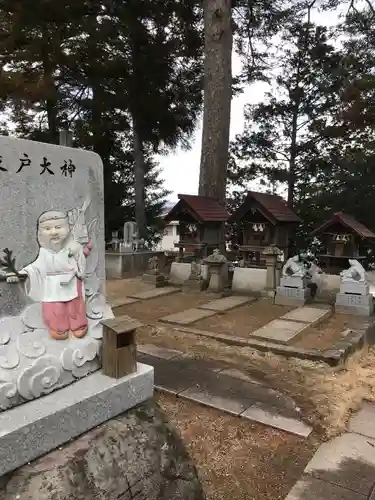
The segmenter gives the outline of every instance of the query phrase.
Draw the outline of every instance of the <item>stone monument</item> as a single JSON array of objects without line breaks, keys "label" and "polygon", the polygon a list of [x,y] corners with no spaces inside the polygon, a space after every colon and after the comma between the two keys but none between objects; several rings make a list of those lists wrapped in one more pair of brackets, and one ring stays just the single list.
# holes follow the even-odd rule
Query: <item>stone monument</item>
[{"label": "stone monument", "polygon": [[188,279],[184,283],[184,287],[186,290],[197,291],[202,291],[204,284],[202,273],[202,266],[200,262],[195,260],[191,262],[190,273]]},{"label": "stone monument", "polygon": [[[212,254],[202,260],[208,267],[209,285],[207,291],[209,292],[218,293],[223,292],[225,288],[228,284],[228,267],[227,258],[222,254],[219,249],[215,249]],[[226,277],[225,274],[225,268],[226,270]]]},{"label": "stone monument", "polygon": [[340,273],[340,290],[336,297],[335,310],[338,312],[350,313],[351,314],[368,316],[372,315],[374,309],[373,298],[369,290],[369,285],[366,278],[366,274],[365,270],[358,260],[353,259],[349,259],[349,263],[350,267]]},{"label": "stone monument", "polygon": [[296,255],[287,260],[282,269],[282,275],[280,280],[280,284],[276,289],[275,304],[279,305],[294,306],[304,305],[311,297],[311,292],[309,286],[311,279],[300,256]]},{"label": "stone monument", "polygon": [[95,153],[75,149],[0,136],[0,202],[2,217],[0,228],[0,264],[2,268],[0,292],[0,477],[150,397],[153,391],[153,369],[139,364],[136,373],[118,380],[107,377],[100,371],[103,329],[102,321],[114,317],[106,300],[104,258],[105,249],[102,162]]},{"label": "stone monument", "polygon": [[265,259],[266,263],[267,272],[266,276],[266,280],[265,295],[274,298],[276,290],[278,284],[277,269],[278,258],[282,255],[282,251],[275,245],[272,244],[264,249],[262,253]]},{"label": "stone monument", "polygon": [[167,281],[164,275],[160,273],[159,263],[159,259],[156,255],[148,259],[148,267],[146,272],[142,275],[142,279],[146,282],[153,284],[158,288],[163,287],[167,285]]},{"label": "stone monument", "polygon": [[135,244],[136,240],[138,237],[138,228],[136,223],[132,221],[127,221],[124,225],[123,233],[124,251],[127,252],[131,252],[135,250]]}]

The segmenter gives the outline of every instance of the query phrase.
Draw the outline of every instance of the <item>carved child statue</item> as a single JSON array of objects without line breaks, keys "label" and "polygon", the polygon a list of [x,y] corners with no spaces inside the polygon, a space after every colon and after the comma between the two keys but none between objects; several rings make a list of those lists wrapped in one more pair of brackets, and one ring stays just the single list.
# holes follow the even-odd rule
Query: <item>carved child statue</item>
[{"label": "carved child statue", "polygon": [[[73,238],[70,228],[67,214],[59,211],[49,211],[42,214],[37,221],[37,234],[39,246],[39,252],[36,260],[23,268],[18,274],[26,277],[26,288],[28,296],[35,302],[41,302],[43,319],[50,332],[51,337],[56,340],[64,340],[69,338],[70,332],[77,338],[84,337],[87,332],[88,326],[87,322],[83,281],[85,274],[85,259],[92,248],[91,241],[84,247]],[[19,277],[9,272],[7,279],[10,283],[19,281]]]}]

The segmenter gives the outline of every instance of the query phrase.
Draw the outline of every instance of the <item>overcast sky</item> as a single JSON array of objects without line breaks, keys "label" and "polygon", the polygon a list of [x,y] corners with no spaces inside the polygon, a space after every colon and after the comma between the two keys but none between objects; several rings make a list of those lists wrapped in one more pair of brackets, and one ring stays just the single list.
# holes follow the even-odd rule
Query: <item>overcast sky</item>
[{"label": "overcast sky", "polygon": [[[197,126],[192,142],[192,148],[188,151],[183,151],[179,149],[174,153],[164,156],[159,156],[158,160],[162,169],[166,188],[171,191],[170,200],[176,201],[178,193],[191,194],[197,194],[198,188],[200,156],[201,148],[201,119]],[[260,102],[268,89],[267,85],[261,83],[257,83],[246,88],[244,92],[232,100],[231,109],[231,121],[230,136],[232,140],[236,134],[243,132],[244,124],[243,112],[245,104]],[[324,12],[323,14],[315,12],[312,18],[312,22],[321,23],[327,25],[334,25],[337,21],[337,13],[333,12]],[[238,73],[241,67],[241,62],[235,53],[232,59],[233,73],[234,75]]]}]

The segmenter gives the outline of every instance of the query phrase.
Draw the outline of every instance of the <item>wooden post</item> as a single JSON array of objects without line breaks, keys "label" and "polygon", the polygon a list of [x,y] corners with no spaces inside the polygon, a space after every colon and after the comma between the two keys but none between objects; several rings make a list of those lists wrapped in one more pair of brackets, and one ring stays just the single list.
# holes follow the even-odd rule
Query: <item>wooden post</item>
[{"label": "wooden post", "polygon": [[137,371],[136,354],[135,330],[143,325],[137,320],[133,319],[128,316],[122,316],[111,319],[102,321],[103,329],[103,348],[102,365],[103,373],[109,377],[118,379]]}]

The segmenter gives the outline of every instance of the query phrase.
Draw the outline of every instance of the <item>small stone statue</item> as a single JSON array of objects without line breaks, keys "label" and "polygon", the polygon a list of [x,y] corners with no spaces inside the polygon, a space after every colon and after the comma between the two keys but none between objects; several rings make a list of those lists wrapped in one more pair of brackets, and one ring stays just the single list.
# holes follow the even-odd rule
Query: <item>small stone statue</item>
[{"label": "small stone statue", "polygon": [[340,273],[341,281],[344,282],[366,282],[366,274],[365,270],[358,260],[354,259],[349,259],[349,263],[350,265],[349,269],[344,270]]},{"label": "small stone statue", "polygon": [[242,259],[239,260],[238,267],[243,268],[247,267],[246,266],[245,261],[246,260],[242,258]]},{"label": "small stone statue", "polygon": [[156,275],[159,274],[159,258],[156,256],[152,256],[148,261],[148,274],[152,274]]},{"label": "small stone statue", "polygon": [[283,267],[282,272],[282,276],[285,277],[305,277],[307,273],[306,269],[299,255],[295,255],[287,260],[287,261]]},{"label": "small stone statue", "polygon": [[192,280],[198,280],[202,278],[201,274],[202,272],[201,264],[195,261],[194,261],[191,263],[191,267],[189,279]]},{"label": "small stone statue", "polygon": [[204,259],[206,260],[204,261],[210,262],[223,263],[227,262],[227,261],[226,257],[222,254],[221,253],[219,249],[214,249],[212,254]]}]

